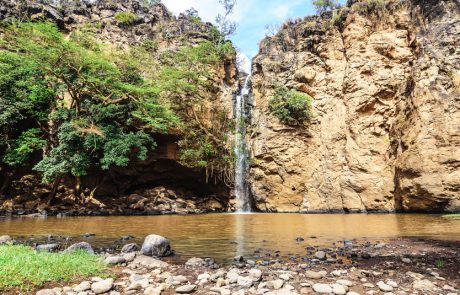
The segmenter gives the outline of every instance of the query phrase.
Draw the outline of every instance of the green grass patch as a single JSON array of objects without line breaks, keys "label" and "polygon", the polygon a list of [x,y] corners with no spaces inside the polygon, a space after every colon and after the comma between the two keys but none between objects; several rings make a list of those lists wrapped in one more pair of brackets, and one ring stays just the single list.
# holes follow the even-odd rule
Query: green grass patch
[{"label": "green grass patch", "polygon": [[86,252],[64,253],[57,253],[37,252],[31,247],[19,245],[6,245],[0,247],[0,291],[13,289],[26,290],[30,290],[38,288],[47,282],[67,282],[86,277],[96,275],[103,276],[107,274],[107,267],[98,256],[90,254]]},{"label": "green grass patch", "polygon": [[447,218],[456,219],[460,219],[460,214],[446,214],[448,215],[443,215],[443,217]]}]

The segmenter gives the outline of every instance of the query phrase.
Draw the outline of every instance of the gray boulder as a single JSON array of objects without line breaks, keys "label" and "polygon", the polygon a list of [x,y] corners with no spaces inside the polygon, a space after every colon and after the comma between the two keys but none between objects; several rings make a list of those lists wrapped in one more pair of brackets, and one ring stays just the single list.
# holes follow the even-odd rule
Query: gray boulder
[{"label": "gray boulder", "polygon": [[173,253],[171,249],[170,242],[169,240],[164,237],[157,235],[150,235],[145,238],[145,239],[143,244],[141,250],[143,254],[149,256],[162,257],[171,255]]},{"label": "gray boulder", "polygon": [[85,242],[79,242],[81,243],[77,243],[73,244],[63,251],[65,253],[73,253],[77,251],[85,251],[91,254],[94,254],[94,251],[89,243]]}]

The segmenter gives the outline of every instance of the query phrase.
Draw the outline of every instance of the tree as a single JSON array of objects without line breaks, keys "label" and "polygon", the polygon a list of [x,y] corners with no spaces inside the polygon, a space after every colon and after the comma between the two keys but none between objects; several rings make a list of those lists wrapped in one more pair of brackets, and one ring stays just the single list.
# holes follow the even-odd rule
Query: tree
[{"label": "tree", "polygon": [[153,81],[146,78],[140,62],[133,54],[136,50],[125,52],[106,52],[92,36],[81,33],[74,34],[67,38],[51,23],[13,23],[4,29],[2,48],[0,52],[0,108],[4,110],[0,116],[2,147],[6,154],[1,161],[10,166],[33,164],[29,156],[41,150],[41,159],[35,166],[35,170],[42,172],[44,182],[57,182],[63,174],[75,177],[75,193],[80,191],[80,177],[88,174],[89,170],[106,170],[113,166],[125,166],[137,159],[144,160],[147,156],[147,152],[155,147],[155,143],[149,134],[167,131],[179,123],[178,117],[159,96],[160,91]]},{"label": "tree", "polygon": [[229,19],[230,15],[234,12],[234,9],[237,3],[237,0],[219,0],[219,3],[223,6],[224,12],[223,14],[218,14],[216,18],[216,22],[218,27],[224,38],[227,38],[234,34],[236,30],[236,23],[232,21]]},{"label": "tree", "polygon": [[315,7],[318,14],[320,14],[326,11],[331,11],[335,9],[339,6],[338,0],[313,0],[312,2]]}]

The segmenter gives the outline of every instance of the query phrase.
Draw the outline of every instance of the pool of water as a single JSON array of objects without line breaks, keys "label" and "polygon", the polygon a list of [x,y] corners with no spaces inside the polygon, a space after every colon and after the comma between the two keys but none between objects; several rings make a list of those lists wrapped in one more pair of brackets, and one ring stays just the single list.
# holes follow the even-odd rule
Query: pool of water
[{"label": "pool of water", "polygon": [[[0,235],[7,234],[13,237],[59,235],[77,237],[73,240],[85,240],[97,247],[121,246],[120,237],[129,235],[134,236],[136,242],[141,243],[147,234],[157,234],[170,238],[173,248],[181,259],[192,257],[211,257],[218,260],[227,260],[237,255],[252,257],[257,249],[278,250],[285,254],[303,255],[306,246],[329,246],[333,242],[356,239],[380,239],[404,237],[421,237],[450,240],[460,240],[460,220],[448,219],[438,215],[410,214],[242,214],[206,214],[182,216],[173,215],[167,216],[116,216],[106,217],[26,218],[28,217],[0,218]],[[85,233],[94,233],[95,237],[87,238],[78,237]],[[304,242],[296,242],[296,237],[304,237]]]}]

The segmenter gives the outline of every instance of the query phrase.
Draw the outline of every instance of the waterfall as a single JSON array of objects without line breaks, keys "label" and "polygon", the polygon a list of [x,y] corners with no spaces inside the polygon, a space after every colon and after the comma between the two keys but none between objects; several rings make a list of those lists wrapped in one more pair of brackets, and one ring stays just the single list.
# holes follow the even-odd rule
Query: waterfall
[{"label": "waterfall", "polygon": [[251,206],[248,183],[247,180],[249,169],[249,154],[246,139],[246,103],[250,93],[250,74],[246,78],[243,86],[236,97],[235,115],[236,125],[235,154],[236,159],[235,166],[235,185],[236,207],[236,212],[251,212]]}]

